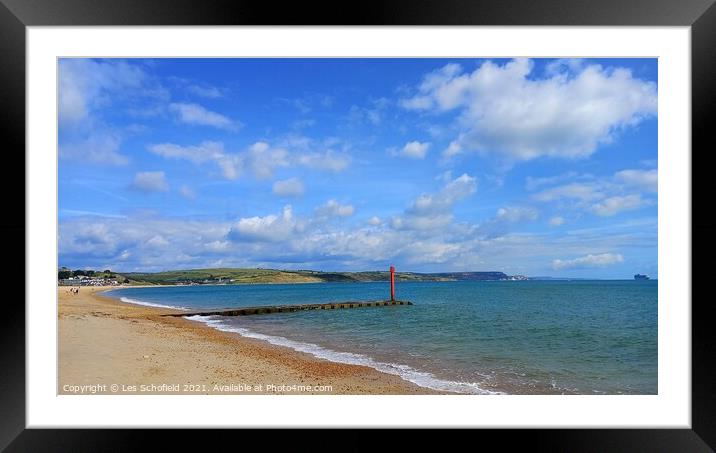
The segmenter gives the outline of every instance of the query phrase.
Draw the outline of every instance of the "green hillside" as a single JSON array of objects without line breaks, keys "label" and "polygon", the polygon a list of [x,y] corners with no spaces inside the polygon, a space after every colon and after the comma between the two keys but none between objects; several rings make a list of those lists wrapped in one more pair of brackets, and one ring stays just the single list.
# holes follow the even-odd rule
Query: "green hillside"
[{"label": "green hillside", "polygon": [[[136,285],[154,284],[159,285],[192,284],[225,284],[292,283],[351,282],[388,281],[390,272],[384,271],[340,272],[325,272],[309,270],[285,270],[267,269],[227,268],[196,269],[167,271],[154,273],[122,272],[113,272],[108,269],[100,271],[78,269],[73,271],[63,267],[58,272],[58,280],[81,276],[88,278],[111,278],[125,284]],[[427,274],[406,272],[408,273],[396,273],[396,281],[445,281],[488,280],[492,281],[514,279],[501,272],[477,272],[435,273]]]},{"label": "green hillside", "polygon": [[[158,284],[163,285],[185,283],[209,284],[214,283],[238,284],[257,283],[308,283],[333,282],[388,281],[390,272],[367,271],[363,272],[325,272],[306,270],[291,271],[285,270],[259,269],[214,268],[212,269],[201,269],[169,271],[154,273],[121,273],[122,276],[127,278],[136,284]],[[400,281],[430,281],[453,280],[436,275],[411,273],[396,273],[396,279]]]},{"label": "green hillside", "polygon": [[121,273],[126,277],[135,282],[142,283],[162,284],[193,283],[305,283],[325,281],[317,278],[288,271],[261,269],[248,269],[215,268],[211,269],[203,269],[168,271],[155,273]]}]

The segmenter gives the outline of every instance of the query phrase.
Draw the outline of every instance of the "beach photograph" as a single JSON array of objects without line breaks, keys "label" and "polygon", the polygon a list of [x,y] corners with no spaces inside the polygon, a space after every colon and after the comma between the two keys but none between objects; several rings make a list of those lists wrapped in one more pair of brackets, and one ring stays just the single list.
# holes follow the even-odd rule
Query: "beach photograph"
[{"label": "beach photograph", "polygon": [[57,395],[658,395],[658,58],[481,58],[58,58]]}]

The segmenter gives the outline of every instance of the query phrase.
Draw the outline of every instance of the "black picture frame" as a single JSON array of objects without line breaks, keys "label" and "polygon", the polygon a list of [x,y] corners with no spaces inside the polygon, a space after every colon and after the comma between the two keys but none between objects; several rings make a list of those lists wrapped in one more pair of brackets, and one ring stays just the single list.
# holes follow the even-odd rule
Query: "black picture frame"
[{"label": "black picture frame", "polygon": [[[16,194],[25,174],[15,169],[25,168],[25,33],[28,26],[113,25],[431,25],[458,26],[470,25],[635,26],[691,26],[692,102],[692,207],[698,206],[695,197],[708,197],[711,191],[705,180],[709,165],[703,165],[704,154],[715,149],[711,121],[716,103],[716,7],[713,0],[599,0],[494,0],[488,1],[454,0],[395,0],[376,2],[307,3],[303,2],[249,2],[241,0],[221,0],[201,3],[188,0],[0,0],[0,57],[2,61],[0,95],[3,105],[0,117],[5,128],[4,140],[6,172],[22,179],[0,178],[5,211],[15,214],[0,216],[0,228],[4,235],[5,259],[1,260],[4,274],[16,276],[20,271],[18,262],[26,263],[22,241],[11,239],[24,236],[26,242],[33,239],[25,234],[25,200]],[[716,448],[716,374],[713,366],[716,356],[711,298],[692,297],[692,301],[667,301],[671,303],[692,303],[692,429],[596,429],[517,430],[508,434],[501,430],[482,430],[473,440],[485,446],[491,441],[508,448],[518,442],[527,442],[531,449],[557,451],[711,451]],[[0,448],[14,452],[140,450],[130,430],[55,430],[25,429],[25,310],[14,297],[4,300],[4,314],[0,337]],[[692,282],[702,286],[711,271],[705,258],[713,256],[716,222],[708,209],[692,209],[692,243],[699,243],[692,256]],[[260,436],[273,447],[284,445],[299,448],[332,448],[313,436],[294,432],[287,436]],[[184,431],[173,431],[167,436],[160,431],[144,431],[145,435],[168,437],[184,446],[203,445],[208,436]],[[376,441],[362,431],[340,432],[343,449],[373,448]],[[422,442],[422,433],[412,432],[383,447],[405,449]],[[236,434],[223,430],[211,434],[215,442],[237,442]],[[697,256],[703,257],[703,266],[698,266]]]}]

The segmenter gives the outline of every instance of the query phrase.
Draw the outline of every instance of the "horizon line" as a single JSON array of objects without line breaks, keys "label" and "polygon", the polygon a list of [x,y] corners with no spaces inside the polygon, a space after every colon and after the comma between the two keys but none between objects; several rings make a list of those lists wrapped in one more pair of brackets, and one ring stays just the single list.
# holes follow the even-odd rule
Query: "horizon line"
[{"label": "horizon line", "polygon": [[[302,269],[288,269],[265,267],[210,267],[200,268],[187,268],[167,269],[155,271],[125,271],[108,269],[112,272],[120,274],[156,274],[166,272],[195,271],[219,269],[232,269],[269,270],[285,272],[302,272],[339,273],[360,273],[375,272],[390,273],[389,269],[385,270],[370,269],[366,270],[322,270],[306,268]],[[549,279],[572,280],[633,280],[635,275],[646,275],[651,280],[657,280],[658,278],[649,276],[648,274],[634,274],[631,278],[623,277],[576,277],[543,275],[531,276],[523,274],[509,274],[503,271],[497,270],[490,270],[486,271],[482,270],[456,271],[422,272],[416,271],[400,271],[396,269],[396,273],[428,275],[447,274],[474,273],[502,273],[509,277],[521,276],[531,279]],[[90,270],[95,271],[95,269],[85,267],[85,268],[80,267],[73,269],[66,266],[60,266],[58,270],[66,269],[71,271],[78,270],[86,271]]]}]

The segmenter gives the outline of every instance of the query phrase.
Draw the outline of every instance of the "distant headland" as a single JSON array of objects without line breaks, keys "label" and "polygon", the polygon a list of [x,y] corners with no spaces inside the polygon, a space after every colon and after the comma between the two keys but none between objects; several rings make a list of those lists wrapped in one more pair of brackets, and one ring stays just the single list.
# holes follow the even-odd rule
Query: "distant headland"
[{"label": "distant headland", "polygon": [[[331,272],[308,270],[285,270],[258,268],[220,268],[177,270],[152,273],[100,271],[84,270],[72,270],[62,267],[58,272],[58,282],[63,285],[116,285],[120,284],[131,285],[187,285],[220,284],[279,283],[309,283],[389,281],[389,271]],[[522,275],[510,275],[497,271],[485,271],[481,272],[457,272],[435,273],[398,272],[395,274],[398,281],[518,281],[531,279]]]},{"label": "distant headland", "polygon": [[[173,285],[259,284],[304,283],[355,282],[365,282],[388,281],[390,277],[389,271],[357,271],[353,272],[304,270],[290,270],[259,268],[217,268],[174,270],[157,272],[127,272],[104,270],[71,269],[63,267],[58,270],[58,284],[65,286]],[[396,272],[395,277],[397,281],[408,282],[490,281],[569,281],[596,280],[592,278],[587,278],[511,275],[498,271],[468,271],[462,272],[421,273],[417,272]],[[633,280],[652,280],[647,275],[635,274]]]}]

